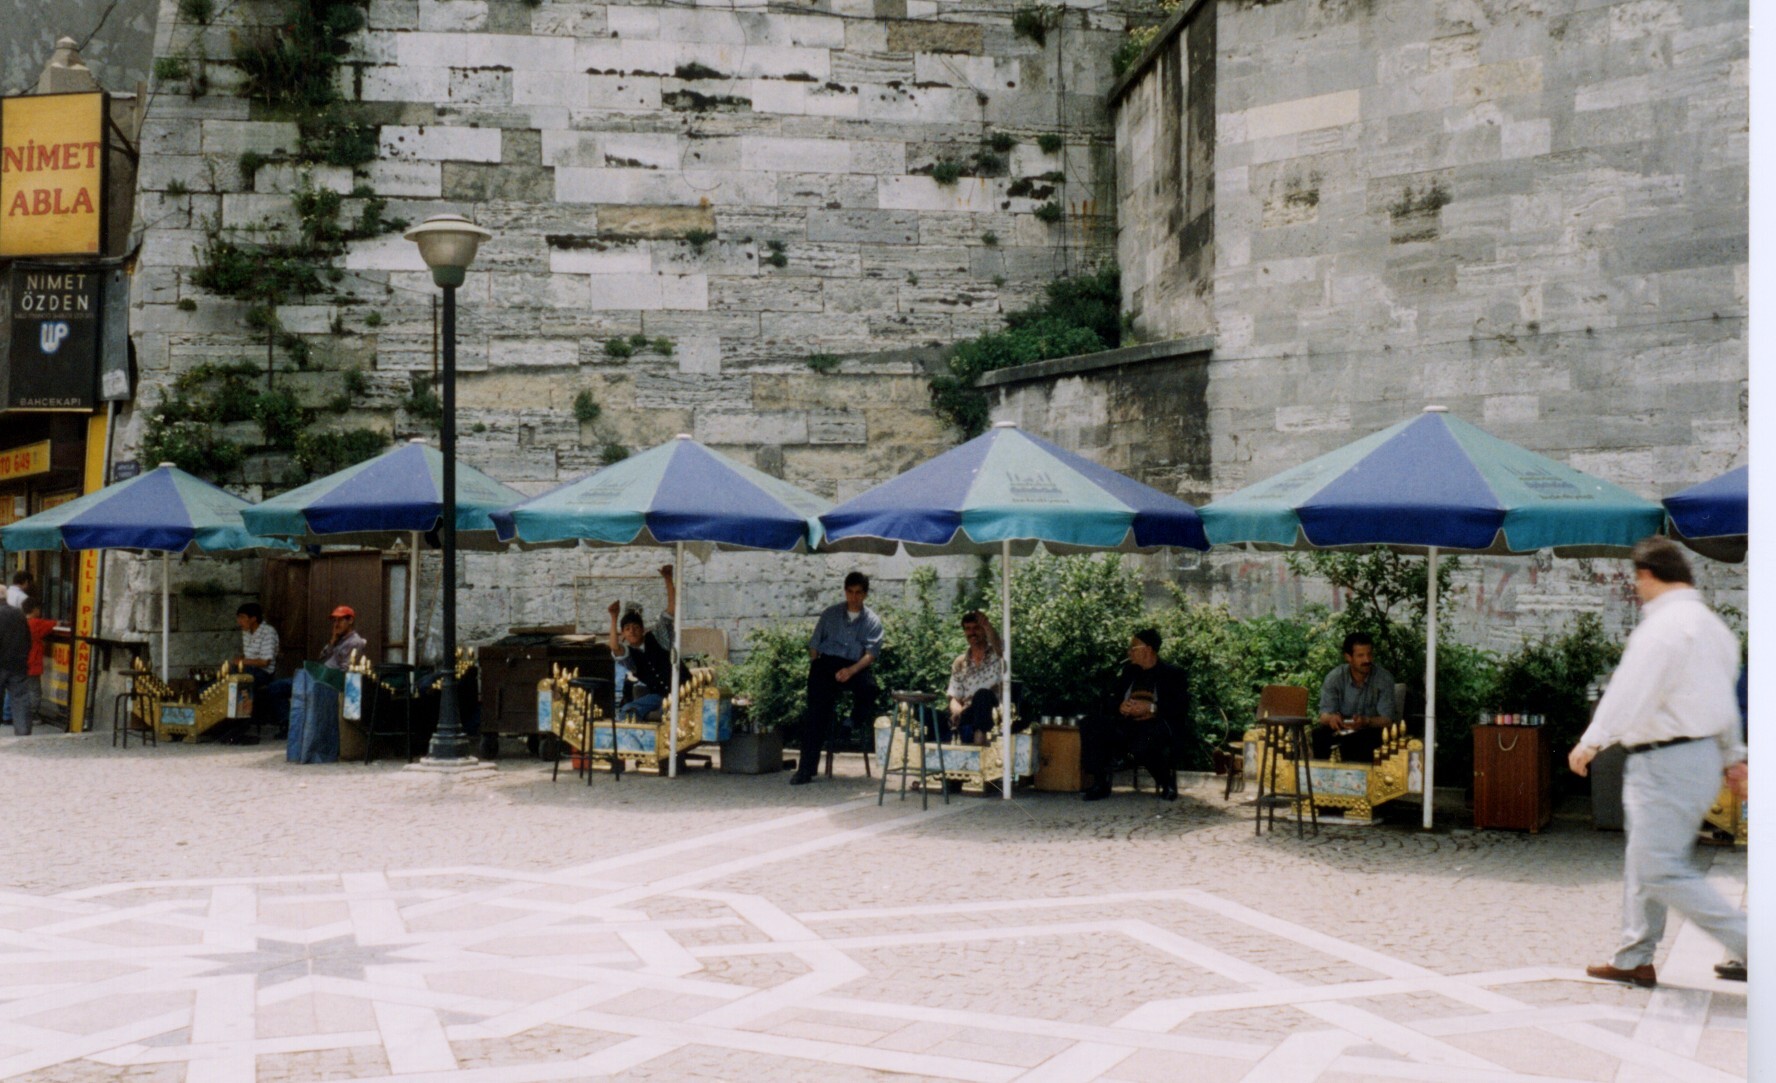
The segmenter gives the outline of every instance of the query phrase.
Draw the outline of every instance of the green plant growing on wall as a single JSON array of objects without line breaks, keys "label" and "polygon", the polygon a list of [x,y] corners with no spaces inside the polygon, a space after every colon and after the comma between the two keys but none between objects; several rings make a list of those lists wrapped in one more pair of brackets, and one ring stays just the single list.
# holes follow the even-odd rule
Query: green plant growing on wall
[{"label": "green plant growing on wall", "polygon": [[615,441],[605,443],[600,450],[600,457],[605,466],[626,459],[630,454],[629,449],[624,445]]},{"label": "green plant growing on wall", "polygon": [[1045,45],[1047,32],[1059,26],[1062,8],[1046,4],[1026,4],[1013,12],[1011,27],[1015,35],[1032,41],[1041,46]]},{"label": "green plant growing on wall", "polygon": [[786,267],[788,263],[784,242],[780,240],[770,240],[765,243],[769,254],[762,258],[762,262],[776,268]]},{"label": "green plant growing on wall", "polygon": [[817,352],[806,357],[805,362],[808,368],[818,373],[827,374],[835,371],[840,367],[841,358],[833,353]]},{"label": "green plant growing on wall", "polygon": [[963,167],[961,163],[948,159],[940,159],[932,166],[931,175],[936,183],[943,186],[954,185],[963,173]]},{"label": "green plant growing on wall", "polygon": [[652,350],[663,357],[672,357],[675,352],[675,344],[673,340],[663,337],[657,337],[649,344]]},{"label": "green plant growing on wall", "polygon": [[1002,131],[994,131],[987,137],[987,143],[993,151],[1002,154],[1010,152],[1017,145],[1017,139],[1009,133]]},{"label": "green plant growing on wall", "polygon": [[409,393],[402,399],[401,406],[409,415],[435,424],[443,417],[443,404],[434,386],[434,378],[428,374],[416,374],[411,375]]},{"label": "green plant growing on wall", "polygon": [[186,58],[178,56],[163,56],[155,59],[152,66],[152,76],[158,82],[178,82],[188,79],[190,75],[190,65]]},{"label": "green plant growing on wall", "polygon": [[279,25],[235,36],[235,63],[244,76],[247,96],[271,104],[298,106],[323,106],[337,100],[335,75],[344,55],[350,50],[350,36],[365,26],[366,12],[359,0],[284,0]]},{"label": "green plant growing on wall", "polygon": [[1060,202],[1052,200],[1037,207],[1033,213],[1037,219],[1047,224],[1056,224],[1065,216]]},{"label": "green plant growing on wall", "polygon": [[1005,329],[953,344],[943,370],[930,381],[933,404],[939,414],[960,429],[965,437],[972,437],[984,429],[988,414],[986,396],[973,385],[983,373],[1006,367],[1115,348],[1121,341],[1119,273],[1114,265],[1106,265],[1096,270],[1048,283],[1042,303],[1008,314]]},{"label": "green plant growing on wall", "polygon": [[383,322],[383,317],[380,311],[376,310],[371,310],[364,315],[363,320],[364,326],[368,328],[373,328],[380,327]]},{"label": "green plant growing on wall", "polygon": [[1043,153],[1052,155],[1061,151],[1065,145],[1065,139],[1060,133],[1052,132],[1046,132],[1040,134],[1037,138],[1038,147]]},{"label": "green plant growing on wall", "polygon": [[211,20],[214,14],[214,0],[178,0],[178,13],[182,19],[202,25],[207,25]]},{"label": "green plant growing on wall", "polygon": [[193,312],[197,310],[197,302],[192,298],[187,297],[179,299],[176,306],[179,310],[185,312]]},{"label": "green plant growing on wall", "polygon": [[604,348],[606,355],[617,360],[625,360],[633,356],[635,351],[629,340],[622,338],[614,338],[606,341]]},{"label": "green plant growing on wall", "polygon": [[299,480],[322,476],[366,460],[382,452],[388,446],[388,436],[370,429],[320,430],[310,428],[297,435],[293,458],[303,475]]},{"label": "green plant growing on wall", "polygon": [[716,239],[717,233],[699,228],[695,228],[685,232],[684,239],[696,252],[701,253],[707,244]]},{"label": "green plant growing on wall", "polygon": [[258,172],[269,160],[267,156],[256,151],[249,150],[242,153],[238,160],[238,168],[243,183],[251,188],[255,181]]},{"label": "green plant growing on wall", "polygon": [[576,394],[572,405],[573,413],[577,421],[583,424],[590,424],[596,422],[602,414],[602,408],[590,390],[582,390]]},{"label": "green plant growing on wall", "polygon": [[995,247],[999,244],[999,237],[994,231],[987,231],[982,234],[980,238],[984,246]]}]

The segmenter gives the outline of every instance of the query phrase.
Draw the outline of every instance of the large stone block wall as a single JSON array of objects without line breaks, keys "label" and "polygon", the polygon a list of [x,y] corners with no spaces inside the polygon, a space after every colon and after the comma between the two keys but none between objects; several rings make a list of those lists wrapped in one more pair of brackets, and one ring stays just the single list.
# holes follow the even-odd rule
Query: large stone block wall
[{"label": "large stone block wall", "polygon": [[[205,362],[265,357],[264,345],[242,327],[247,306],[197,290],[191,276],[212,223],[240,231],[292,225],[291,191],[304,182],[350,194],[364,185],[390,200],[391,217],[460,212],[493,230],[459,294],[459,425],[461,458],[530,493],[599,467],[606,443],[646,448],[680,432],[836,500],[938,453],[957,438],[930,410],[926,369],[946,344],[994,328],[1056,276],[1110,254],[1109,56],[1127,20],[1118,5],[1068,4],[1042,45],[1011,31],[1015,1],[824,0],[793,13],[763,3],[713,6],[573,0],[374,0],[340,75],[340,89],[378,123],[379,159],[364,169],[297,168],[283,161],[299,140],[296,123],[241,98],[232,42],[277,18],[275,4],[227,5],[207,28],[179,21],[175,0],[162,0],[157,54],[204,58],[210,94],[192,99],[175,84],[156,89],[142,138],[141,243],[133,327],[143,388],[136,412],[124,421],[121,458],[139,446],[143,420],[179,373]],[[282,308],[283,325],[311,342],[315,362],[278,378],[315,403],[337,392],[343,368],[364,370],[371,387],[341,424],[379,427],[395,438],[434,431],[401,407],[411,376],[433,370],[434,289],[413,245],[393,235],[352,243],[336,293]],[[565,582],[619,556],[575,564],[533,554],[469,562],[462,607],[465,639],[486,639],[513,623],[560,620],[571,608]],[[818,587],[781,589],[800,569],[691,596],[691,618],[740,631],[761,618],[809,613]],[[1017,140],[1000,169],[941,185],[930,173],[939,160],[967,161],[1001,131]],[[635,334],[672,340],[672,354],[611,358],[606,341]],[[706,570],[718,583],[759,572],[758,564],[718,556]],[[288,473],[276,459],[255,464],[244,480],[250,493]],[[603,409],[596,423],[577,422],[573,402],[588,390]],[[808,562],[817,581],[851,566],[837,559]],[[814,372],[806,360],[818,352],[843,359],[834,373]],[[1052,199],[1067,210],[1053,226],[1033,213]],[[250,150],[271,160],[244,178],[240,158]],[[1045,154],[1037,137],[1058,132],[1064,147]]]},{"label": "large stone block wall", "polygon": [[[1747,443],[1748,8],[1744,0],[1559,0],[1534,4],[1491,0],[1221,0],[1199,6],[1117,94],[1119,247],[1127,306],[1148,338],[1212,334],[1200,424],[1210,443],[1195,476],[1158,462],[1131,467],[1188,500],[1207,501],[1439,403],[1497,434],[1656,499],[1744,461]],[[1633,618],[1617,565],[1471,560],[1458,620],[1467,637],[1501,646],[1580,610],[1600,610],[1619,629]],[[1131,370],[1004,386],[996,413],[1065,432],[1072,403],[1129,403],[1136,431],[1170,406],[1123,391],[1155,379]],[[1213,556],[1178,578],[1247,612],[1288,611],[1316,594],[1275,557]],[[1212,176],[1189,153],[1199,86],[1214,87]],[[1724,602],[1744,606],[1742,571],[1699,560],[1702,581]],[[1207,184],[1212,225],[1206,233],[1176,225]],[[1115,454],[1111,443],[1072,424],[1088,454]],[[1213,51],[1193,48],[1212,13]]]},{"label": "large stone block wall", "polygon": [[1549,3],[1293,0],[1283,3],[1222,3],[1217,26],[1216,267],[1213,288],[1216,358],[1209,392],[1216,490],[1224,492],[1437,402],[1505,437],[1655,497],[1741,462],[1746,440],[1747,106],[1748,6],[1741,0],[1637,0]]},{"label": "large stone block wall", "polygon": [[1212,291],[1215,264],[1214,211],[1216,89],[1215,76],[1217,4],[1212,0],[1194,0],[1175,14],[1176,30],[1162,29],[1152,53],[1111,90],[1116,129],[1117,249],[1125,311],[1136,333],[1151,339],[1210,334],[1213,330]]}]

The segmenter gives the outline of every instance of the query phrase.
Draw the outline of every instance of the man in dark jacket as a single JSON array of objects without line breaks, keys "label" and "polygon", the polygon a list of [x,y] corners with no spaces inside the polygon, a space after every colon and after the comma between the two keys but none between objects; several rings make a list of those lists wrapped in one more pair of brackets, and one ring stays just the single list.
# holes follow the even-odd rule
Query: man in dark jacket
[{"label": "man in dark jacket", "polygon": [[1081,733],[1082,769],[1092,777],[1092,784],[1083,792],[1084,801],[1100,800],[1110,795],[1110,772],[1119,757],[1129,754],[1156,779],[1161,799],[1177,799],[1175,759],[1180,743],[1190,732],[1188,679],[1182,671],[1158,659],[1161,636],[1151,627],[1135,633],[1128,647],[1128,660],[1119,671],[1107,704],[1098,717],[1086,721]]},{"label": "man in dark jacket", "polygon": [[22,735],[30,732],[30,711],[34,709],[34,697],[29,694],[28,662],[32,639],[28,620],[24,612],[10,605],[0,603],[0,699],[11,699],[15,732]]}]

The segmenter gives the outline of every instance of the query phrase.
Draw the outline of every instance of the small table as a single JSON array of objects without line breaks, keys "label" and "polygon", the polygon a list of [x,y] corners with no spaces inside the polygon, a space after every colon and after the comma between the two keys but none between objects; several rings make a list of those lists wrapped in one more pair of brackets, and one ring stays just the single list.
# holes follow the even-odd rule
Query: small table
[{"label": "small table", "polygon": [[[937,694],[897,691],[891,694],[891,699],[906,710],[897,709],[892,716],[888,746],[881,765],[883,771],[879,786],[878,806],[884,803],[887,779],[890,773],[897,773],[901,778],[900,797],[905,801],[908,776],[917,772],[923,809],[929,809],[927,777],[934,773],[942,783],[944,779],[942,729],[931,705],[941,699]],[[929,770],[926,755],[926,735],[928,731],[934,733],[940,765],[935,771]],[[916,766],[907,764],[914,737],[910,730],[917,727],[918,761]],[[902,741],[899,767],[890,767],[897,732]],[[946,805],[949,800],[949,788],[946,783],[943,788],[943,798]]]},{"label": "small table", "polygon": [[1258,725],[1264,729],[1263,750],[1258,764],[1255,834],[1262,834],[1265,829],[1267,808],[1269,828],[1274,829],[1274,812],[1277,802],[1283,798],[1272,785],[1269,795],[1265,791],[1273,773],[1285,759],[1296,777],[1293,791],[1288,798],[1294,804],[1299,838],[1305,835],[1302,807],[1304,799],[1313,822],[1314,834],[1318,833],[1317,809],[1314,799],[1310,744],[1307,731],[1313,720],[1299,716],[1272,716],[1259,718]]}]

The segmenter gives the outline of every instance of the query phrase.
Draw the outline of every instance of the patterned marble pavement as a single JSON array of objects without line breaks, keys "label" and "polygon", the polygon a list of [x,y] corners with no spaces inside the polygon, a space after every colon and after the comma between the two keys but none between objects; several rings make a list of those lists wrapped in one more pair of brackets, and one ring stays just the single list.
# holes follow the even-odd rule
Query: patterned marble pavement
[{"label": "patterned marble pavement", "polygon": [[[824,910],[722,885],[788,862],[865,849],[879,836],[983,808],[972,800],[913,814],[862,798],[541,872],[480,866],[114,883],[54,894],[0,893],[0,1080],[181,1080],[208,1083],[338,1078],[507,1082],[609,1078],[1067,1080],[1728,1080],[1743,1077],[1705,1062],[1744,1037],[1744,989],[1711,978],[1718,949],[1686,925],[1660,968],[1667,984],[1648,997],[1573,997],[1594,987],[1571,968],[1535,967],[1447,975],[1195,888],[1002,898],[985,885],[971,902]],[[1016,1012],[987,994],[999,973],[1026,982],[1046,967],[1061,995]],[[1735,873],[1715,873],[1723,889],[1744,893]],[[1140,975],[1140,998],[1116,998]]]}]

